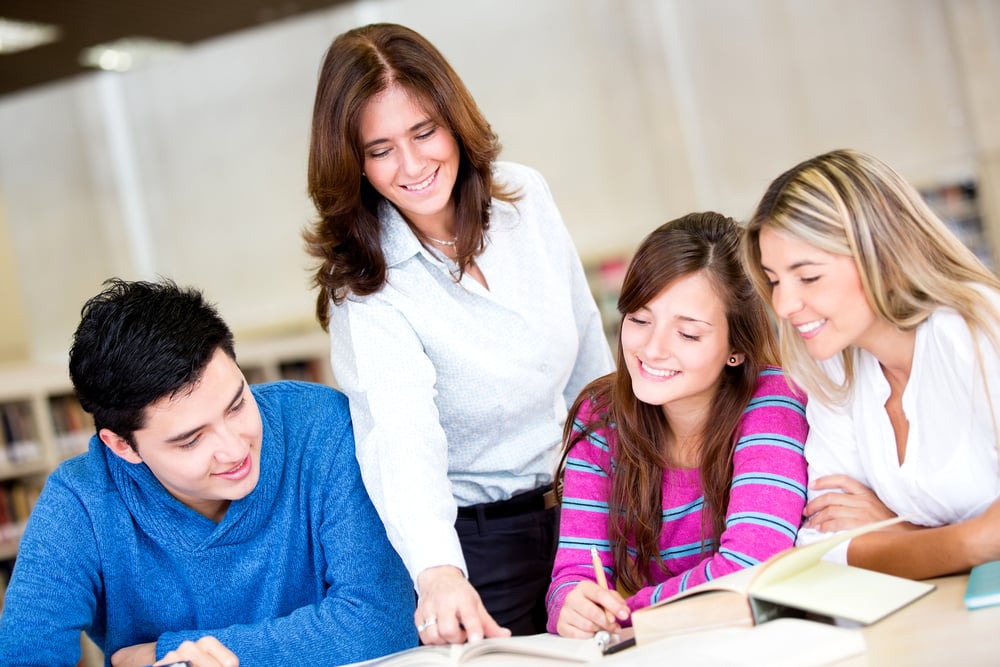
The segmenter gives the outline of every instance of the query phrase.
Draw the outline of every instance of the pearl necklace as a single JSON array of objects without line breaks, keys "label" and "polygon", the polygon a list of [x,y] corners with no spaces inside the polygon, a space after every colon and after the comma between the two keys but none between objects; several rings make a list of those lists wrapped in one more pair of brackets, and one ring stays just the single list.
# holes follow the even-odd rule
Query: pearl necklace
[{"label": "pearl necklace", "polygon": [[425,234],[425,237],[430,241],[443,246],[455,246],[457,242],[457,237],[450,241],[446,240],[442,240],[431,237]]}]

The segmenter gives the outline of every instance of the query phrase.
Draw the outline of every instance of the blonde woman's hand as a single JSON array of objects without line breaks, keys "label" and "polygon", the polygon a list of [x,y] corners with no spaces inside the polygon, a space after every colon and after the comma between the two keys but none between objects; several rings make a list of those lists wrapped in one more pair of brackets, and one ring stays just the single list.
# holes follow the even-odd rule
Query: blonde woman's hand
[{"label": "blonde woman's hand", "polygon": [[[803,513],[807,517],[803,526],[823,532],[833,532],[852,529],[866,524],[897,516],[878,497],[872,490],[849,476],[840,474],[820,477],[810,482],[810,489],[828,491],[810,501],[805,507]],[[900,523],[899,528],[909,527],[910,524]]]}]

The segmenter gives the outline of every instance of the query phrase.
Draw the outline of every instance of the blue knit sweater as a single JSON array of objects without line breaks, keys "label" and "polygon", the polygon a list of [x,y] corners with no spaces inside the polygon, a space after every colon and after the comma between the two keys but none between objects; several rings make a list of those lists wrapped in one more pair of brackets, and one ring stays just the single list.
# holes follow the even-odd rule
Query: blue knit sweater
[{"label": "blue knit sweater", "polygon": [[84,629],[105,653],[106,659],[122,647],[156,640],[158,659],[184,641],[211,634],[236,653],[243,666],[338,665],[371,658],[416,645],[414,594],[408,574],[390,544],[360,479],[346,398],[331,388],[295,382],[281,382],[252,388],[264,422],[259,484],[247,497],[233,502],[218,525],[171,497],[145,465],[124,463],[94,436],[88,452],[60,465],[47,481],[25,531],[0,619],[0,665],[75,665],[80,656],[79,633]]}]

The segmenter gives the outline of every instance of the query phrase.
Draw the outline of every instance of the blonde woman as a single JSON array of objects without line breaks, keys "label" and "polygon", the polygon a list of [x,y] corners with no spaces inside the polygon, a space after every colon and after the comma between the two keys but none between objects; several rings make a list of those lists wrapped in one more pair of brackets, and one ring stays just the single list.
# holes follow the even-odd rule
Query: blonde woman
[{"label": "blonde woman", "polygon": [[1000,281],[951,233],[900,175],[878,159],[855,151],[838,150],[805,161],[778,177],[768,188],[747,228],[743,254],[752,278],[780,321],[780,343],[784,366],[809,395],[807,414],[810,429],[805,451],[809,466],[810,492],[799,543],[894,515],[906,518],[898,527],[856,538],[832,554],[831,558],[902,576],[923,578],[961,571],[984,561],[1000,558],[1000,480],[997,451],[1000,440]]}]

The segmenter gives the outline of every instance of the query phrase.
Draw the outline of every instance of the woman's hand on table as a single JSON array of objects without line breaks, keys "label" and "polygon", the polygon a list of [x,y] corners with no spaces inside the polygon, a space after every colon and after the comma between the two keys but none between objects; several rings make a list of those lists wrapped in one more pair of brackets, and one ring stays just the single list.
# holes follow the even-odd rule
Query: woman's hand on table
[{"label": "woman's hand on table", "polygon": [[483,605],[479,595],[460,570],[453,566],[439,566],[424,570],[418,577],[418,603],[414,618],[422,644],[463,643],[467,641],[476,641],[485,637],[501,637],[510,636],[510,631],[496,623]]}]

